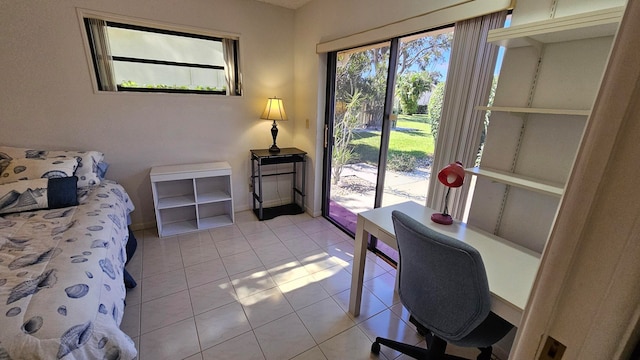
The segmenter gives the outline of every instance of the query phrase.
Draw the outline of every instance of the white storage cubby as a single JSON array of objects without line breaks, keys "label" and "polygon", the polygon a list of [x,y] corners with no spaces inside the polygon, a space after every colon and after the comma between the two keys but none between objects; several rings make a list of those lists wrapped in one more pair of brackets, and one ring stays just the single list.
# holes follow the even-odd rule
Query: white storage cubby
[{"label": "white storage cubby", "polygon": [[480,166],[465,170],[478,178],[469,213],[469,223],[538,252],[542,252],[575,157],[599,84],[617,26],[623,12],[623,6],[529,23],[489,31],[488,41],[507,48],[495,96],[494,106],[476,108],[480,111],[491,111],[488,132]]},{"label": "white storage cubby", "polygon": [[231,177],[231,166],[226,162],[215,162],[211,163],[160,166],[151,168],[150,176],[155,209],[158,233],[160,237],[170,236],[183,233],[233,224],[234,218]]}]

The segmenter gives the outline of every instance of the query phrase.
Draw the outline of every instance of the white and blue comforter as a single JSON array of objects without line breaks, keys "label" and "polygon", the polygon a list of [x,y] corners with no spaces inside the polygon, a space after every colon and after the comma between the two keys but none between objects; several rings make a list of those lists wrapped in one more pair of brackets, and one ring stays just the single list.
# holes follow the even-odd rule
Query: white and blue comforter
[{"label": "white and blue comforter", "polygon": [[137,354],[133,341],[118,328],[123,315],[126,291],[123,282],[123,269],[126,259],[125,247],[128,238],[127,217],[134,207],[125,191],[119,184],[104,182],[80,201],[80,206],[51,210],[40,210],[0,216],[0,359],[134,359]]}]

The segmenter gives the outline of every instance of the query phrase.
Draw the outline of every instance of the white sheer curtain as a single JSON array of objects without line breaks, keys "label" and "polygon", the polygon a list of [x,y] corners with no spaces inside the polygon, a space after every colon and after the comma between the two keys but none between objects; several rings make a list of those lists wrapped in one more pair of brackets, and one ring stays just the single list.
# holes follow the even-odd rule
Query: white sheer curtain
[{"label": "white sheer curtain", "polygon": [[117,86],[115,78],[115,74],[113,68],[113,63],[109,45],[106,21],[98,19],[89,18],[88,20],[90,36],[92,41],[96,64],[97,74],[100,85],[100,90],[109,91],[117,91]]},{"label": "white sheer curtain", "polygon": [[[438,211],[444,209],[444,200],[447,188],[437,180],[437,172],[445,166],[456,161],[461,161],[464,167],[472,167],[477,157],[485,112],[474,110],[477,105],[487,105],[498,51],[498,47],[487,43],[486,40],[489,29],[503,27],[507,12],[503,11],[455,23],[454,37],[446,83],[444,100],[435,152],[435,157],[432,168],[432,173],[426,205]],[[463,187],[451,191],[449,207],[451,216],[457,219],[462,218],[469,187],[470,178],[466,177]]]},{"label": "white sheer curtain", "polygon": [[223,43],[223,51],[225,67],[225,75],[227,87],[227,95],[240,95],[240,91],[241,87],[239,79],[236,79],[236,53],[235,53],[237,41],[236,40],[224,38],[222,41]]}]

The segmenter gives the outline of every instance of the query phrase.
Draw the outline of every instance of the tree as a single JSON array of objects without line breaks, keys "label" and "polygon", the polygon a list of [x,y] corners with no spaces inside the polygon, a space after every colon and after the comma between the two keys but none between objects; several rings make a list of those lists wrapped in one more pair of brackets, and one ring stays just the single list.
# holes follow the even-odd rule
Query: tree
[{"label": "tree", "polygon": [[439,128],[439,124],[442,111],[443,100],[444,98],[445,82],[439,82],[435,87],[432,92],[429,102],[428,107],[427,118],[427,122],[431,127],[431,133],[434,139],[437,139],[438,132]]},{"label": "tree", "polygon": [[[390,48],[386,45],[356,52],[345,51],[338,54],[338,59],[336,81],[336,102],[345,101],[358,90],[362,93],[361,112],[370,118],[367,125],[376,128],[381,128],[388,74],[389,52]],[[398,85],[402,82],[403,74],[422,73],[423,80],[427,81],[426,87],[419,83],[412,83],[411,91],[423,88],[422,92],[418,94],[417,99],[423,93],[430,90],[432,86],[440,80],[440,73],[434,70],[434,66],[441,63],[445,60],[445,55],[451,47],[452,33],[445,33],[436,35],[420,37],[409,41],[400,41],[398,52],[397,73]],[[396,87],[396,94],[405,96],[405,90]],[[416,95],[408,95],[408,99]],[[415,77],[418,82],[422,81]]]},{"label": "tree", "polygon": [[398,80],[398,83],[396,87],[396,92],[399,99],[402,113],[407,115],[416,114],[418,110],[418,101],[421,95],[431,89],[433,81],[431,76],[432,75],[425,71],[420,72],[415,72],[401,75]]},{"label": "tree", "polygon": [[343,167],[351,161],[354,155],[353,149],[350,145],[354,130],[357,126],[358,122],[358,113],[362,98],[362,92],[356,91],[355,93],[344,106],[344,110],[339,118],[337,116],[334,125],[332,155],[332,183],[335,184],[339,183]]}]

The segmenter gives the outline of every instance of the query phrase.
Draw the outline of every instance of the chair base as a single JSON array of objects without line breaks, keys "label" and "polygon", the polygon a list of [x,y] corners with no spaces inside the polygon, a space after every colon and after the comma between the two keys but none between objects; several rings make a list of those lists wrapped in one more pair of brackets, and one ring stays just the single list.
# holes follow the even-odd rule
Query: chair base
[{"label": "chair base", "polygon": [[[468,359],[444,353],[447,345],[446,341],[430,333],[426,335],[426,340],[428,348],[424,348],[407,344],[384,338],[377,337],[371,348],[371,353],[378,355],[380,352],[380,345],[384,345],[411,357],[415,359],[424,360],[470,360]],[[479,348],[482,352],[478,355],[477,360],[491,360],[492,346],[483,348]]]}]

